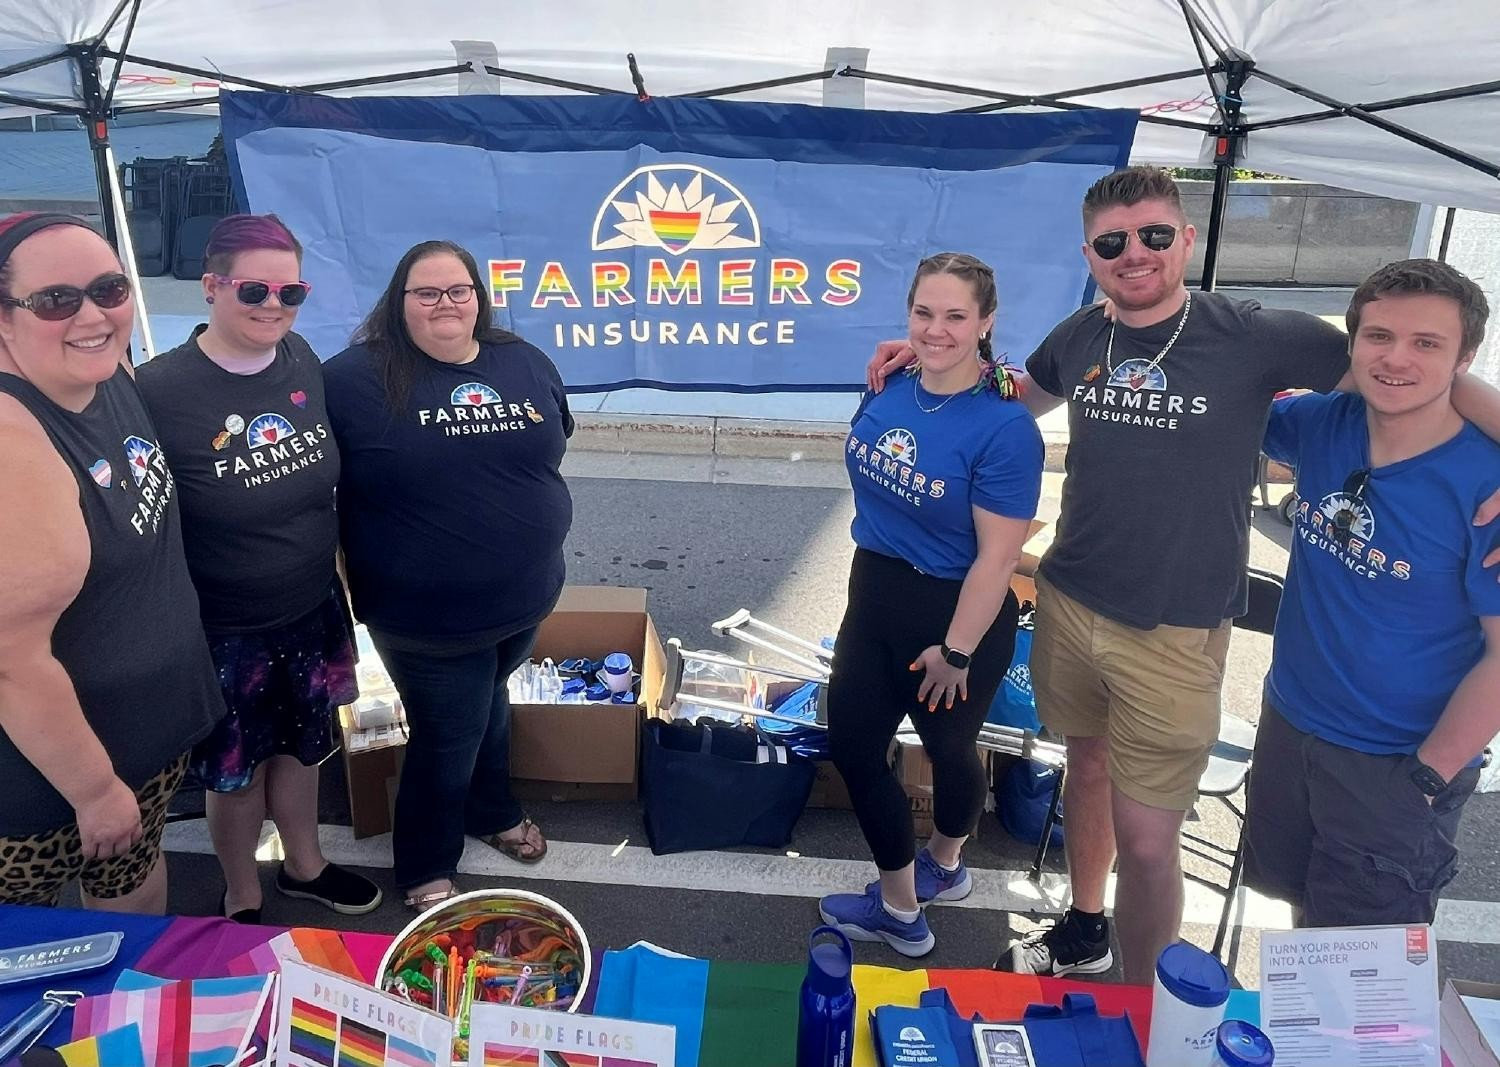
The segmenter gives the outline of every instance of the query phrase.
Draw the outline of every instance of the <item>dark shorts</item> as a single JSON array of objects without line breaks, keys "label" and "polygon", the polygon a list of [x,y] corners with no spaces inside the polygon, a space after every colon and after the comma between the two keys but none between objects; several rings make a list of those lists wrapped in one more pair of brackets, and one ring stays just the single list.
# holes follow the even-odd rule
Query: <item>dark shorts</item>
[{"label": "dark shorts", "polygon": [[117,899],[142,887],[160,858],[162,835],[169,803],[183,779],[187,758],[186,752],[135,792],[140,807],[143,829],[142,839],[126,853],[109,859],[84,859],[77,824],[28,836],[0,837],[0,903],[56,906],[67,883],[78,877],[84,890],[97,899]]},{"label": "dark shorts", "polygon": [[228,712],[211,734],[194,748],[189,772],[204,788],[217,792],[232,792],[248,786],[257,766],[278,755],[293,756],[305,765],[316,765],[334,751],[333,726],[338,707],[358,697],[353,629],[342,587],[336,580],[322,604],[304,617],[279,628],[251,633],[209,635],[209,644]]},{"label": "dark shorts", "polygon": [[1416,758],[1407,754],[1373,755],[1335,745],[1297,729],[1268,704],[1263,704],[1247,797],[1245,883],[1265,894],[1291,902],[1301,913],[1298,925],[1313,927],[1431,923],[1440,892],[1458,872],[1456,838],[1463,807],[1475,789],[1481,772],[1477,766],[1462,770],[1431,804],[1410,777]]}]

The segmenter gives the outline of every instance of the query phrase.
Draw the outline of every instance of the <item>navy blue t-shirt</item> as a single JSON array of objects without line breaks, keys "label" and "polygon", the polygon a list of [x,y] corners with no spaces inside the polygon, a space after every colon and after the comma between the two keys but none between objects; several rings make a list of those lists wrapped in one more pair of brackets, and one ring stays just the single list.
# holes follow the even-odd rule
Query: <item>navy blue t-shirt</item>
[{"label": "navy blue t-shirt", "polygon": [[1500,615],[1500,582],[1482,567],[1483,557],[1500,542],[1495,527],[1473,527],[1472,515],[1500,484],[1500,446],[1468,423],[1454,438],[1418,456],[1373,470],[1347,546],[1327,535],[1333,517],[1350,502],[1342,491],[1351,474],[1370,466],[1365,402],[1356,394],[1294,396],[1274,403],[1265,441],[1266,454],[1297,469],[1297,505],[1288,581],[1276,625],[1272,663],[1266,686],[1268,700],[1295,727],[1342,746],[1370,753],[1414,753],[1435,726],[1455,689],[1483,654],[1485,644],[1479,617]]},{"label": "navy blue t-shirt", "polygon": [[978,554],[972,506],[1009,518],[1030,519],[1035,515],[1040,493],[1044,446],[1034,419],[1020,403],[1003,400],[994,392],[962,393],[946,398],[923,391],[916,376],[894,380],[880,395],[868,396],[854,416],[846,443],[846,465],[854,491],[855,515],[850,533],[859,547],[904,560],[923,573],[947,579],[963,579]]},{"label": "navy blue t-shirt", "polygon": [[405,407],[397,413],[388,406],[377,359],[364,345],[353,346],[324,364],[327,411],[343,462],[337,504],[354,615],[394,646],[416,651],[469,652],[537,624],[551,611],[564,582],[563,544],[571,524],[573,503],[559,468],[574,425],[561,380],[549,357],[530,344],[517,340],[482,345],[475,360],[458,366],[427,359],[415,377]]}]

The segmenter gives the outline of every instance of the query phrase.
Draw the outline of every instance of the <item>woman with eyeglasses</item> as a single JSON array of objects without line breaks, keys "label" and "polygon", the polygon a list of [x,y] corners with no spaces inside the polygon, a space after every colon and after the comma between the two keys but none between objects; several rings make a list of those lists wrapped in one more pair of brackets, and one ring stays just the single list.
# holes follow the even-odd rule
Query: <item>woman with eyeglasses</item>
[{"label": "woman with eyeglasses", "polygon": [[327,861],[318,841],[318,764],[333,752],[336,709],[357,697],[352,626],[335,563],[339,531],[333,500],[340,469],[339,451],[330,433],[319,359],[292,327],[311,287],[300,278],[301,246],[276,216],[241,214],[220,219],[207,240],[202,284],[209,317],[184,344],[139,368],[139,384],[170,460],[182,507],[184,545],[229,714],[194,751],[189,772],[204,786],[207,823],[225,879],[222,914],[241,922],[259,922],[263,901],[256,851],[267,814],[275,822],[285,855],[274,882],[284,895],[316,901],[341,914],[365,914],[378,906],[383,894],[369,879]]},{"label": "woman with eyeglasses", "polygon": [[455,894],[454,878],[467,833],[524,864],[542,860],[548,843],[510,792],[508,675],[529,656],[537,629],[561,593],[564,578],[563,543],[571,524],[573,503],[559,469],[573,424],[561,378],[547,355],[492,323],[490,294],[473,256],[451,241],[426,241],[404,254],[388,285],[347,349],[325,365],[330,421],[343,458],[338,507],[354,613],[367,627],[406,708],[409,736],[396,802],[393,836],[395,879],[409,908],[420,911]]},{"label": "woman with eyeglasses", "polygon": [[160,844],[168,803],[182,779],[190,748],[225,714],[183,549],[179,503],[161,443],[126,362],[135,309],[131,285],[111,247],[76,217],[35,213],[0,221],[0,511],[0,783],[0,902],[56,905],[66,884],[78,878],[85,907],[162,914],[167,903],[167,875]]}]

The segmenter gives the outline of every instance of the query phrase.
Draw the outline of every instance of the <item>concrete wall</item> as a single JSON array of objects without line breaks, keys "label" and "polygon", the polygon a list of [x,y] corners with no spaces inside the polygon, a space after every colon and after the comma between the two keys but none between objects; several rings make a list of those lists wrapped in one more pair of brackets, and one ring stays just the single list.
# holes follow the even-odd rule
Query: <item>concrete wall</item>
[{"label": "concrete wall", "polygon": [[[1218,269],[1219,283],[1284,284],[1352,287],[1383,263],[1408,257],[1419,205],[1321,185],[1274,181],[1232,182]],[[1201,272],[1213,183],[1205,181],[1180,181],[1179,185],[1185,210],[1198,229],[1198,242],[1189,277],[1196,282]]]},{"label": "concrete wall", "polygon": [[[1500,215],[1468,210],[1458,210],[1448,248],[1447,261],[1473,279],[1486,293],[1490,308],[1490,315],[1486,337],[1471,368],[1471,372],[1496,386],[1500,386]],[[1440,246],[1445,212],[1439,209],[1428,255],[1437,257]]]}]

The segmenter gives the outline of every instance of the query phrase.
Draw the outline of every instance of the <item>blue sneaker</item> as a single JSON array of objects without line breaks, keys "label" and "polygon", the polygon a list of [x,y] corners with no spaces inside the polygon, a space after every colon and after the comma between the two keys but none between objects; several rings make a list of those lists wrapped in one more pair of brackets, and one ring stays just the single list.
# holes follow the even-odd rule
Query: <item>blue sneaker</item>
[{"label": "blue sneaker", "polygon": [[[972,879],[961,859],[956,871],[948,872],[937,863],[925,846],[917,855],[914,872],[916,896],[920,906],[925,908],[930,903],[962,900],[972,892]],[[878,891],[878,881],[866,884],[866,893]]]},{"label": "blue sneaker", "polygon": [[821,899],[820,914],[825,923],[835,927],[852,940],[871,942],[884,942],[904,956],[919,957],[928,954],[936,944],[924,914],[919,914],[916,920],[909,923],[901,922],[886,911],[878,891],[859,894],[832,894]]}]

